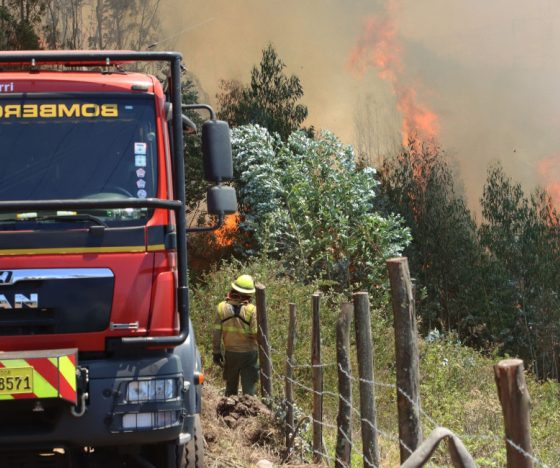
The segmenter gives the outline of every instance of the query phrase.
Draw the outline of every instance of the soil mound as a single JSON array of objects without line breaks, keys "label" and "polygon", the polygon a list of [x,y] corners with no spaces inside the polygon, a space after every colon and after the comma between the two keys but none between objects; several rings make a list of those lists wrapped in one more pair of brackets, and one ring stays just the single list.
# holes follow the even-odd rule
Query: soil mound
[{"label": "soil mound", "polygon": [[211,468],[262,468],[270,466],[276,467],[280,466],[288,468],[302,467],[309,468],[321,465],[293,464],[282,464],[285,452],[285,436],[278,426],[272,411],[257,398],[245,395],[224,397],[221,389],[215,385],[216,380],[210,379],[205,382],[203,399],[202,424],[205,438],[206,458],[206,467]]},{"label": "soil mound", "polygon": [[255,397],[246,395],[223,397],[217,402],[216,412],[217,416],[222,418],[223,422],[230,428],[235,429],[241,424],[245,422],[247,418],[253,418],[259,416],[269,418],[273,417],[271,411]]}]

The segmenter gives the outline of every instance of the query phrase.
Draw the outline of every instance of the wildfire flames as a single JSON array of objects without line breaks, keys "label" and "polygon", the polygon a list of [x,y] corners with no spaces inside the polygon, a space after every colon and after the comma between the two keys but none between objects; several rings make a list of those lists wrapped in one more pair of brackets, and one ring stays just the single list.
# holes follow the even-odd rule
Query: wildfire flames
[{"label": "wildfire flames", "polygon": [[552,198],[554,203],[558,207],[560,207],[560,154],[543,160],[538,163],[538,171],[545,188]]},{"label": "wildfire flames", "polygon": [[237,230],[239,222],[239,215],[226,215],[224,221],[224,225],[219,229],[213,233],[214,239],[217,246],[222,247],[228,247],[234,244],[235,238],[235,234]]},{"label": "wildfire flames", "polygon": [[348,64],[349,68],[362,77],[370,67],[376,67],[379,77],[390,84],[397,100],[397,108],[402,116],[401,133],[403,145],[408,146],[413,140],[417,150],[424,144],[432,145],[439,132],[438,116],[431,110],[420,102],[417,96],[417,90],[410,85],[405,84],[404,75],[405,69],[401,56],[401,48],[397,37],[398,29],[395,21],[397,6],[396,0],[391,0],[383,14],[369,17],[366,21],[363,30],[351,52]]}]

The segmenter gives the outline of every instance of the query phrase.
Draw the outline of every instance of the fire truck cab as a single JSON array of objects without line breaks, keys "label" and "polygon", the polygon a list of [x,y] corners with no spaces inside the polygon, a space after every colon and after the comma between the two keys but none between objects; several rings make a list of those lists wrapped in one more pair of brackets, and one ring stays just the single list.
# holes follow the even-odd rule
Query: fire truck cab
[{"label": "fire truck cab", "polygon": [[[183,115],[181,97],[181,55],[174,52],[0,52],[0,422],[0,456],[12,466],[41,461],[63,459],[73,467],[92,452],[120,454],[130,466],[204,467],[200,420],[202,370],[188,309],[184,156],[183,129],[190,121]],[[222,222],[225,214],[236,212],[235,190],[221,183],[232,178],[231,147],[228,124],[217,120],[209,106],[190,105],[211,111],[211,119],[202,125],[205,178],[214,184],[207,193],[208,211]],[[163,85],[152,75],[124,70],[139,64],[163,64],[169,76]]]}]

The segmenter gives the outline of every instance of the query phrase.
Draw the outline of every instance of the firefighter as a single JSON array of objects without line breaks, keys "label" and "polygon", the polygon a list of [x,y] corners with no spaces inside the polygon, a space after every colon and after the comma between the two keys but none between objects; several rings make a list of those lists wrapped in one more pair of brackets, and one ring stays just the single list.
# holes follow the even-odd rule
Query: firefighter
[{"label": "firefighter", "polygon": [[[241,379],[242,394],[255,395],[259,369],[258,362],[257,327],[256,307],[250,302],[255,292],[254,281],[250,275],[244,274],[231,283],[231,289],[225,300],[218,305],[214,321],[213,344],[213,363],[223,367],[223,375],[226,382],[225,396],[237,395],[239,378]],[[221,348],[222,340],[224,345],[225,355],[225,362]]]}]

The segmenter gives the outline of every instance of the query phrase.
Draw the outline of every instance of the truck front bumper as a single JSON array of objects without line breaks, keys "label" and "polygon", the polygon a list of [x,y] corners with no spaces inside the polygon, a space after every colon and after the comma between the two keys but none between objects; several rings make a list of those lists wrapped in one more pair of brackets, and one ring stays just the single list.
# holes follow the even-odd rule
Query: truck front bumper
[{"label": "truck front bumper", "polygon": [[[192,426],[192,394],[195,390],[190,382],[184,380],[183,371],[180,360],[175,354],[163,352],[139,357],[132,356],[106,359],[79,360],[78,367],[87,370],[88,382],[77,387],[78,407],[61,398],[42,399],[25,398],[0,401],[0,446],[30,445],[45,446],[112,446],[140,444],[182,439],[181,434],[190,434]],[[81,415],[80,401],[85,401],[85,411]],[[81,396],[87,391],[87,398]]]}]

